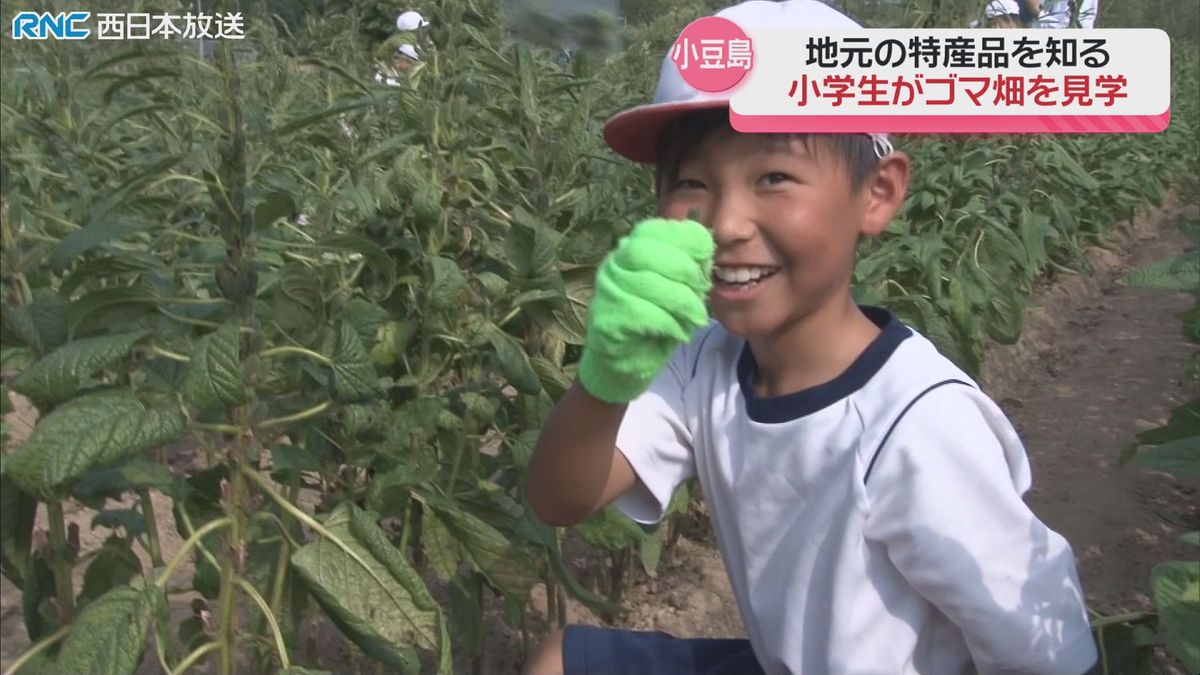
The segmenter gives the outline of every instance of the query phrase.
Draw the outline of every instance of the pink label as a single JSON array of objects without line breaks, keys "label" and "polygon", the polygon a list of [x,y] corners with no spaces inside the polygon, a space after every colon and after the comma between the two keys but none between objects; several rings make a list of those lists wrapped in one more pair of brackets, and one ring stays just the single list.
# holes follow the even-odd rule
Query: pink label
[{"label": "pink label", "polygon": [[686,83],[695,89],[711,93],[728,90],[741,81],[753,66],[753,52],[750,39],[740,27],[730,20],[718,17],[705,17],[692,22],[682,32],[672,47],[671,59],[676,65]]}]

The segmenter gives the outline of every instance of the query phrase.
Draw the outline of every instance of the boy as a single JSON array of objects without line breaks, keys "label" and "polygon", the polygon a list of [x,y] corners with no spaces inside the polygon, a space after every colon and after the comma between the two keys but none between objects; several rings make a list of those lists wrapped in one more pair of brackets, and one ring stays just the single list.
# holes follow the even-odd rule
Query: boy
[{"label": "boy", "polygon": [[[697,476],[750,640],[686,640],[668,635],[573,625],[547,638],[526,663],[527,674],[715,673],[743,675],[1034,673],[1081,675],[1097,661],[1069,546],[1035,517],[1020,499],[1030,482],[1028,463],[1016,433],[996,405],[924,338],[883,309],[856,306],[849,289],[858,238],[880,234],[903,203],[909,177],[909,160],[877,136],[738,135],[728,127],[727,99],[687,88],[671,60],[664,60],[654,103],[623,112],[605,126],[606,141],[619,155],[657,165],[659,219],[640,223],[600,265],[579,378],[548,419],[529,467],[526,493],[539,518],[557,527],[580,523],[611,502],[643,524],[660,520],[676,486]],[[746,2],[718,13],[740,25],[838,29],[858,25],[816,0]]]}]

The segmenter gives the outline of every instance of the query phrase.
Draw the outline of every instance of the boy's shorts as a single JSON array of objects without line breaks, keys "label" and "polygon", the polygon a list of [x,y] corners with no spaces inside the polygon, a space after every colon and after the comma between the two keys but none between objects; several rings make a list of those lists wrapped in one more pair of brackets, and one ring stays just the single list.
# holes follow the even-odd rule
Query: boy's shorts
[{"label": "boy's shorts", "polygon": [[759,675],[763,673],[747,639],[682,639],[663,632],[637,631],[582,625],[569,625],[564,629],[563,646],[564,675]]}]

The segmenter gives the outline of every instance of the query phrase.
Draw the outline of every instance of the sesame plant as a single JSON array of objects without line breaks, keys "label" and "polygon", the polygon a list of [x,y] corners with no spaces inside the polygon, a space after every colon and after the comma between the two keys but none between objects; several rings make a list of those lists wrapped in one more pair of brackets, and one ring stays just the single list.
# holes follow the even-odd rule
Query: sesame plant
[{"label": "sesame plant", "polygon": [[[374,86],[370,62],[387,14],[367,0],[342,0],[320,10],[271,15],[268,4],[242,3],[249,39],[243,44],[218,43],[211,59],[179,43],[1,43],[0,192],[3,400],[23,395],[39,412],[30,437],[0,453],[0,559],[4,576],[21,590],[23,620],[32,645],[10,671],[127,674],[149,661],[163,672],[315,673],[334,666],[314,647],[320,625],[329,623],[385,672],[471,672],[487,644],[484,617],[491,607],[527,642],[533,589],[544,588],[548,623],[562,625],[570,601],[616,619],[628,584],[668,555],[695,491],[680,490],[665,523],[645,528],[609,508],[576,529],[555,529],[537,522],[520,493],[524,470],[545,416],[575,377],[595,267],[630,225],[653,212],[651,172],[618,160],[599,141],[606,116],[645,97],[671,36],[712,3],[678,0],[641,16],[620,30],[618,52],[578,50],[564,63],[553,48],[521,42],[497,3],[463,0],[427,3],[422,61],[398,87]],[[988,342],[1018,338],[1023,297],[1045,273],[1081,267],[1080,249],[1115,222],[1160,199],[1195,143],[1195,108],[1181,105],[1168,133],[1153,136],[895,139],[915,159],[915,180],[906,210],[884,237],[865,244],[855,282],[861,300],[890,305],[972,371]],[[108,536],[102,545],[82,551],[67,506],[85,505]],[[603,572],[585,586],[563,559],[567,539],[590,550]],[[172,618],[170,607],[191,608],[185,619]],[[1180,73],[1197,57],[1183,52]]]}]

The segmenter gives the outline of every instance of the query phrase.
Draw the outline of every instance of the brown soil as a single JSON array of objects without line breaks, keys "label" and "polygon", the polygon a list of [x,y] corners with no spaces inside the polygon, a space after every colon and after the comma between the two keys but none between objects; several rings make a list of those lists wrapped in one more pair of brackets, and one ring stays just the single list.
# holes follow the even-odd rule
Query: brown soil
[{"label": "brown soil", "polygon": [[[1164,423],[1171,408],[1200,393],[1200,387],[1180,381],[1185,360],[1195,348],[1183,339],[1176,314],[1189,308],[1190,296],[1124,288],[1115,280],[1128,269],[1175,255],[1188,244],[1174,225],[1183,211],[1196,218],[1198,208],[1175,204],[1118,228],[1101,246],[1088,251],[1094,274],[1059,276],[1037,290],[1027,309],[1024,331],[1018,345],[990,348],[981,381],[1012,418],[1024,438],[1033,466],[1035,486],[1028,499],[1037,514],[1072,543],[1090,605],[1105,613],[1149,608],[1149,573],[1154,564],[1169,559],[1196,559],[1196,553],[1177,543],[1180,520],[1194,522],[1200,515],[1197,480],[1183,481],[1133,465],[1117,467],[1117,458],[1136,432]],[[742,636],[744,632],[719,553],[708,529],[701,503],[653,577],[633,567],[624,603],[630,608],[613,625],[639,629],[662,630],[680,636]],[[494,607],[487,618],[486,656],[477,673],[517,673],[523,658],[523,639],[504,624],[502,607]],[[19,592],[6,580],[0,580],[0,668],[7,668],[28,645],[22,622]],[[323,666],[339,673],[376,672],[353,655],[333,631],[322,631]],[[567,560],[585,583],[595,586],[601,561],[567,538]],[[80,524],[83,550],[99,545],[109,533],[103,528],[90,529],[91,512],[77,507],[68,512],[69,521]],[[531,644],[546,633],[545,589],[537,587],[527,629]],[[178,548],[168,499],[156,502],[165,557]],[[14,445],[24,438],[36,413],[23,405],[9,417]],[[605,623],[578,603],[567,603],[568,622]],[[175,623],[189,615],[188,597],[173,602]],[[152,655],[139,671],[147,675],[160,672]],[[1178,672],[1164,662],[1163,673]],[[44,513],[39,514],[38,526],[44,528]]]}]

